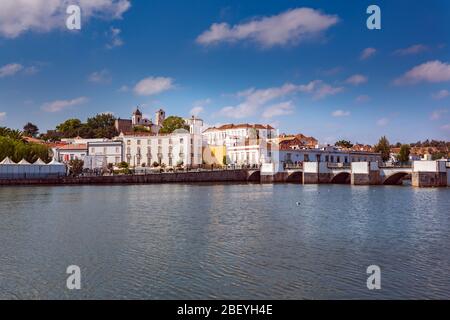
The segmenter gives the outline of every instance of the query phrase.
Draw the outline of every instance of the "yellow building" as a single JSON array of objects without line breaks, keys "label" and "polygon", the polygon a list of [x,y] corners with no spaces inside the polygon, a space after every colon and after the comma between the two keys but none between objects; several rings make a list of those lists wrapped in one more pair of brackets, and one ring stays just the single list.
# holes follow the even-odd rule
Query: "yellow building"
[{"label": "yellow building", "polygon": [[211,145],[209,146],[203,147],[203,160],[205,164],[224,165],[226,165],[226,147],[224,146],[217,146]]}]

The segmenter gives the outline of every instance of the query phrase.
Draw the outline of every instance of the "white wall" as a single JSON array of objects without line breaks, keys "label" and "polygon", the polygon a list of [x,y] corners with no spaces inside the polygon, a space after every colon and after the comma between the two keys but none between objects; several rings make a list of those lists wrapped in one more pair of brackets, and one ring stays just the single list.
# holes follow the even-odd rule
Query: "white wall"
[{"label": "white wall", "polygon": [[368,174],[369,172],[369,163],[367,162],[352,162],[351,165],[352,173],[359,174]]},{"label": "white wall", "polygon": [[[124,136],[120,137],[124,142],[124,161],[128,162],[130,166],[135,166],[139,167],[143,164],[150,166],[155,162],[159,162],[159,156],[161,156],[161,162],[168,166],[176,166],[180,161],[185,165],[200,165],[202,162],[202,139],[201,135],[197,135],[186,133],[180,134],[176,134],[156,136]],[[172,155],[171,159],[168,154]],[[193,156],[191,159],[191,153]]]},{"label": "white wall", "polygon": [[318,163],[316,162],[305,162],[303,165],[304,172],[307,173],[318,173]]},{"label": "white wall", "polygon": [[438,170],[437,162],[435,161],[414,161],[413,164],[413,171],[416,172],[420,171],[421,172],[437,172]]}]

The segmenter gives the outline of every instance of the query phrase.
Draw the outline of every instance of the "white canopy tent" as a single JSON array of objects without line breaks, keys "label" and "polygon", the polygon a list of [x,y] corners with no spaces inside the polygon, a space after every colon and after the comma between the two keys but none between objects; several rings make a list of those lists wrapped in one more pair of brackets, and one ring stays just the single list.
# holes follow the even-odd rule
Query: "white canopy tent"
[{"label": "white canopy tent", "polygon": [[23,159],[18,163],[13,162],[9,157],[0,162],[0,179],[43,179],[54,178],[58,177],[65,176],[67,171],[65,165],[54,160],[47,164],[43,160],[39,159],[32,164],[27,161]]}]

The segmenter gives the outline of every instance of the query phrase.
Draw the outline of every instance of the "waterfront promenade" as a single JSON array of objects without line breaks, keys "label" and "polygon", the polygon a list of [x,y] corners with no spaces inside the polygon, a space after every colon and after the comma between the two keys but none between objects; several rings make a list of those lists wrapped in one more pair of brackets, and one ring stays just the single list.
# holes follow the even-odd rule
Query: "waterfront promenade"
[{"label": "waterfront promenade", "polygon": [[380,166],[375,162],[358,162],[346,165],[339,165],[322,162],[308,162],[299,167],[275,168],[275,164],[265,164],[260,168],[221,169],[165,172],[147,172],[132,174],[67,177],[62,177],[42,179],[25,178],[15,179],[0,179],[0,185],[76,185],[99,184],[141,184],[164,183],[199,183],[203,182],[218,183],[227,182],[244,183],[248,182],[257,183],[287,183],[310,184],[341,184],[364,185],[401,185],[405,179],[411,180],[411,185],[415,187],[445,187],[450,186],[450,167],[448,163],[443,161],[416,161],[410,166],[402,166],[392,167]]}]

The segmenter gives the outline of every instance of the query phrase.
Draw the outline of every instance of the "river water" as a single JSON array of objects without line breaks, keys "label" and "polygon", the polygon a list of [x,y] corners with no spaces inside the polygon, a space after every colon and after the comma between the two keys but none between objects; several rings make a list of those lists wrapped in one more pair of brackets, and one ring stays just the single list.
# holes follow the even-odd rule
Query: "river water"
[{"label": "river water", "polygon": [[[303,185],[215,184],[165,184],[157,185],[38,187],[0,187],[0,299],[106,299],[215,299],[377,299],[450,298],[450,188],[427,189],[393,186]],[[68,290],[66,286],[66,267],[77,264],[81,271],[81,290]],[[381,267],[381,290],[368,290],[366,269],[370,264]]]}]

